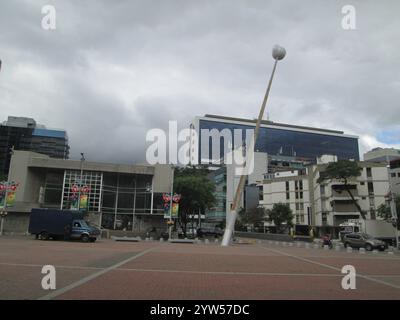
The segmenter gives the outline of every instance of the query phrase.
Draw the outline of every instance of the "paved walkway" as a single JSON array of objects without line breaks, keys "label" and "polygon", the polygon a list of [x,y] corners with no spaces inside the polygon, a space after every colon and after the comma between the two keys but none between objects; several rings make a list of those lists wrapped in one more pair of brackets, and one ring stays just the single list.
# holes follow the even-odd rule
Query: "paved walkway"
[{"label": "paved walkway", "polygon": [[[54,241],[40,241],[27,238],[1,237],[0,242],[0,299],[400,299],[400,256],[396,254],[379,253],[375,254],[318,249],[284,245],[280,243],[251,241],[247,244],[236,244],[229,247],[222,247],[215,243],[205,244],[175,244],[146,241],[140,242],[117,242],[109,240],[102,240],[95,243],[89,243]],[[57,273],[57,290],[47,291],[42,289],[41,285],[43,265],[54,265]],[[357,273],[356,290],[343,290],[341,284],[343,276],[341,270],[344,265],[353,265]]]}]

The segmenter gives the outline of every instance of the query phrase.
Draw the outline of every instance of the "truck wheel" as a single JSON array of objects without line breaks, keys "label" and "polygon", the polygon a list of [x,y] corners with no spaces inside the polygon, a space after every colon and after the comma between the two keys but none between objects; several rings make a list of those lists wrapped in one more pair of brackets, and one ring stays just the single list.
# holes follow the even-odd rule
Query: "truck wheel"
[{"label": "truck wheel", "polygon": [[344,245],[345,248],[348,248],[349,247],[349,243],[347,242],[345,242]]},{"label": "truck wheel", "polygon": [[89,236],[84,234],[84,235],[81,236],[81,240],[84,242],[88,242],[90,238],[89,237]]},{"label": "truck wheel", "polygon": [[40,235],[41,240],[48,240],[49,238],[49,234],[46,232],[41,232]]},{"label": "truck wheel", "polygon": [[371,245],[370,244],[366,244],[365,249],[368,251],[372,251],[373,249]]},{"label": "truck wheel", "polygon": [[96,240],[96,238],[90,238],[90,242],[95,242]]}]

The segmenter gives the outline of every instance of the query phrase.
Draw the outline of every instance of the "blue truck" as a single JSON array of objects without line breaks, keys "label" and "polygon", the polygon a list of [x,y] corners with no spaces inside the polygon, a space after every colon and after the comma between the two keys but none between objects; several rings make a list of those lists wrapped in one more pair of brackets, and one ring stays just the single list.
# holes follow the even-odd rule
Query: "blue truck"
[{"label": "blue truck", "polygon": [[31,210],[28,233],[35,235],[36,239],[46,240],[51,239],[60,239],[69,240],[78,239],[84,242],[94,242],[100,234],[100,230],[97,228],[92,226],[83,219],[83,213],[78,211],[35,208]]}]

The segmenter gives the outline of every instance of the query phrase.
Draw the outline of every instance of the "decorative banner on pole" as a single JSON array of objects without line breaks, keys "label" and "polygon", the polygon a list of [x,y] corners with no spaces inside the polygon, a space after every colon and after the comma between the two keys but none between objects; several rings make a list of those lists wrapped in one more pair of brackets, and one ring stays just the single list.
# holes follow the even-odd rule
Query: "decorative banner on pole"
[{"label": "decorative banner on pole", "polygon": [[177,203],[173,203],[172,206],[172,213],[171,217],[174,218],[178,218],[179,204]]},{"label": "decorative banner on pole", "polygon": [[[86,185],[85,185],[81,187],[77,184],[76,183],[71,186],[71,190],[72,194],[70,198],[71,202],[70,203],[70,210],[84,210],[84,211],[88,210],[88,193],[90,193],[90,187]],[[80,191],[80,195],[79,197],[79,193]]]},{"label": "decorative banner on pole", "polygon": [[179,207],[179,202],[181,198],[181,194],[176,194],[172,195],[172,202],[173,200],[172,207],[172,211],[170,207],[171,201],[171,194],[164,193],[163,196],[164,205],[163,203],[164,213],[164,218],[167,219],[172,218],[176,218],[178,217]]},{"label": "decorative banner on pole", "polygon": [[4,182],[0,182],[0,209],[4,209],[6,207],[10,207],[14,205],[16,195],[16,191],[19,185],[20,184],[13,181],[9,182],[3,181]]}]

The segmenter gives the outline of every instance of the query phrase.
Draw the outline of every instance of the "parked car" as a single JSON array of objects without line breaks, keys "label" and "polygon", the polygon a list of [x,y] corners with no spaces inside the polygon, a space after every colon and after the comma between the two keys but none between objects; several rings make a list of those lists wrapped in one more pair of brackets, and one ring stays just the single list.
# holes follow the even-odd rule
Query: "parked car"
[{"label": "parked car", "polygon": [[201,226],[201,227],[197,229],[197,234],[199,237],[210,236],[219,237],[223,235],[223,231],[220,227],[214,226]]},{"label": "parked car", "polygon": [[364,248],[368,251],[372,251],[373,249],[377,249],[381,251],[383,251],[387,248],[387,244],[383,241],[379,240],[368,234],[364,233],[351,233],[344,235],[343,240],[344,245],[347,249],[347,247],[358,248]]},{"label": "parked car", "polygon": [[31,209],[29,227],[28,231],[38,239],[44,240],[61,238],[65,240],[74,239],[79,239],[85,242],[92,242],[96,241],[97,237],[100,233],[99,229],[90,225],[90,224],[83,219],[83,213],[66,210],[40,209]]}]

